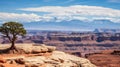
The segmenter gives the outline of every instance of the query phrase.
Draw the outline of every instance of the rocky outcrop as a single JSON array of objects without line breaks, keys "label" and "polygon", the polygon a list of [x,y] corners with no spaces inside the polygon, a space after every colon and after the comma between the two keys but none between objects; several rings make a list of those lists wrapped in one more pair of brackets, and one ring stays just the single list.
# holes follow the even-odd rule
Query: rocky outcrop
[{"label": "rocky outcrop", "polygon": [[25,65],[25,67],[34,67],[32,66],[37,67],[44,65],[46,66],[44,67],[97,67],[94,65],[88,60],[87,59],[78,57],[71,55],[65,53],[60,51],[53,51],[52,55],[47,57],[43,56],[39,56],[25,57],[16,57],[12,58],[14,57],[8,58],[6,58],[7,62],[10,62],[10,64],[16,64],[14,63],[21,64]]},{"label": "rocky outcrop", "polygon": [[51,46],[53,47],[50,46],[46,46],[43,44],[39,45],[26,45],[28,46],[23,45],[17,46],[18,49],[22,49],[26,54],[34,53],[35,54],[40,53],[51,52],[57,49],[56,48],[56,47]]},{"label": "rocky outcrop", "polygon": [[[66,53],[61,51],[57,51],[55,50],[56,48],[54,47],[42,45],[40,46],[36,46],[30,45],[32,46],[23,46],[25,47],[21,46],[17,46],[17,48],[21,48],[22,49],[26,52],[28,52],[27,49],[30,49],[30,53],[28,54],[24,54],[22,55],[21,53],[21,56],[16,56],[6,57],[2,58],[6,61],[4,63],[11,64],[16,65],[22,65],[22,67],[24,66],[25,67],[97,67],[88,60],[84,58],[82,58],[72,55]],[[5,66],[4,65],[4,64],[2,65],[5,67],[7,66]],[[1,63],[2,63],[4,62],[0,62]],[[33,55],[30,55],[31,54]],[[39,55],[40,54],[42,55]]]}]

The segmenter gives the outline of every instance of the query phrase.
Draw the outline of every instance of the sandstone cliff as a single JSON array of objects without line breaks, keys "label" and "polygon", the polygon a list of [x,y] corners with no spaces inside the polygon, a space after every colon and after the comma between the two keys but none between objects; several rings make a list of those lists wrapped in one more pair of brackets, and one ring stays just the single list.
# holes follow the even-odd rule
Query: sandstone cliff
[{"label": "sandstone cliff", "polygon": [[[54,50],[57,48],[54,47],[42,45],[41,46],[39,45],[40,46],[36,45],[27,45],[23,44],[25,45],[17,45],[17,48],[24,50],[24,53],[18,54],[17,53],[11,54],[1,54],[0,65],[0,67],[97,67],[88,60],[84,58],[77,57],[73,55],[68,54],[64,52]],[[9,46],[5,46],[3,47],[5,48]],[[0,49],[2,47],[4,46],[1,46],[0,45]]]}]

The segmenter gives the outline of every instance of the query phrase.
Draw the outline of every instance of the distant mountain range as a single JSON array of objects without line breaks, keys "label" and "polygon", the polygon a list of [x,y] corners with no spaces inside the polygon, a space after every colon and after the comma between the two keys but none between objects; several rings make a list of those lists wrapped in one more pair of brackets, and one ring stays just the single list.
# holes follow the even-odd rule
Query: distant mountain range
[{"label": "distant mountain range", "polygon": [[70,20],[72,21],[68,21],[54,22],[37,22],[23,23],[26,29],[33,30],[56,30],[60,31],[58,30],[63,31],[92,31],[97,28],[98,29],[102,29],[100,28],[105,29],[120,29],[120,23],[115,23],[108,20],[97,20],[90,22],[81,21],[77,20]]},{"label": "distant mountain range", "polygon": [[95,29],[94,32],[97,33],[120,33],[120,29]]}]

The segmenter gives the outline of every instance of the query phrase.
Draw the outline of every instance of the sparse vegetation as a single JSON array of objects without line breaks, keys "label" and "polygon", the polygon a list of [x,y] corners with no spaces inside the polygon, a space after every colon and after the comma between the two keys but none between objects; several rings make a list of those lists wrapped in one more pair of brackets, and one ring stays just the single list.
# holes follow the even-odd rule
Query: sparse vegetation
[{"label": "sparse vegetation", "polygon": [[8,38],[9,42],[11,43],[11,47],[8,49],[6,50],[13,50],[18,51],[15,46],[15,41],[16,41],[18,36],[24,36],[26,33],[26,31],[21,23],[17,22],[7,22],[3,24],[0,26],[0,31],[3,35],[1,36]]}]

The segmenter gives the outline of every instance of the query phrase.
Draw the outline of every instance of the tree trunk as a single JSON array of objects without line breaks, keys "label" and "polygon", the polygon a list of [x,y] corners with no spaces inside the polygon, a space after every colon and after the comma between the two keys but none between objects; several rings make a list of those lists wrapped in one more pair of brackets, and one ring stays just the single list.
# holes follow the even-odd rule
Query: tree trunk
[{"label": "tree trunk", "polygon": [[15,45],[15,41],[13,41],[12,40],[10,49],[13,50],[11,49],[16,49]]}]

